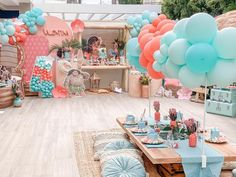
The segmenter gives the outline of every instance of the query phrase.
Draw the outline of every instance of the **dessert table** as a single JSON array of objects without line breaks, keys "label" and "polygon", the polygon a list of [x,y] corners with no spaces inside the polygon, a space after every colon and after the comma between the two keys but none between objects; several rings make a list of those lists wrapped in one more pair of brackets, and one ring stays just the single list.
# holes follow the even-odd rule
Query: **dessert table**
[{"label": "dessert table", "polygon": [[[117,122],[121,127],[127,134],[132,142],[134,142],[138,147],[145,155],[155,167],[157,169],[157,173],[162,176],[177,176],[175,177],[185,176],[183,170],[182,163],[182,159],[180,155],[175,151],[175,149],[169,147],[165,148],[147,148],[140,140],[144,137],[142,136],[137,136],[131,132],[131,128],[128,128],[124,126],[125,120],[125,118],[116,118]],[[208,145],[212,147],[219,152],[224,156],[224,162],[227,162],[236,161],[236,147],[234,147],[227,143],[223,144],[215,144],[207,143]],[[228,171],[226,176],[229,177],[230,172]]]}]

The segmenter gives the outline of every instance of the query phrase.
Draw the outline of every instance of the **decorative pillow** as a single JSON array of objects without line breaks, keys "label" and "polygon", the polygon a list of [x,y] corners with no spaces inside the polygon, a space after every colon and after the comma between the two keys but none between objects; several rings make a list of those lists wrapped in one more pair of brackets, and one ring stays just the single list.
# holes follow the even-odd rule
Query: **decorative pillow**
[{"label": "decorative pillow", "polygon": [[102,167],[102,176],[105,177],[146,177],[146,173],[143,165],[136,159],[132,157],[120,156],[116,157],[115,157],[105,162],[103,166]]},{"label": "decorative pillow", "polygon": [[128,142],[128,140],[122,139],[114,138],[112,139],[106,139],[98,140],[94,142],[94,160],[99,160],[100,155],[102,154],[104,149],[106,145],[112,142],[118,141],[122,141],[123,140]]},{"label": "decorative pillow", "polygon": [[132,157],[136,159],[140,162],[142,163],[140,164],[144,164],[143,161],[142,156],[142,152],[136,149],[119,149],[121,150],[109,151],[104,151],[102,155],[100,157],[100,162],[101,166],[103,166],[105,162],[106,162],[111,159],[115,157],[121,156]]},{"label": "decorative pillow", "polygon": [[127,139],[127,135],[125,133],[121,132],[117,132],[105,131],[107,132],[103,132],[95,133],[93,136],[93,140],[96,141],[106,139]]},{"label": "decorative pillow", "polygon": [[127,140],[117,140],[119,141],[115,141],[108,144],[104,147],[104,151],[109,151],[113,150],[114,152],[114,150],[127,149],[135,149],[135,146]]}]

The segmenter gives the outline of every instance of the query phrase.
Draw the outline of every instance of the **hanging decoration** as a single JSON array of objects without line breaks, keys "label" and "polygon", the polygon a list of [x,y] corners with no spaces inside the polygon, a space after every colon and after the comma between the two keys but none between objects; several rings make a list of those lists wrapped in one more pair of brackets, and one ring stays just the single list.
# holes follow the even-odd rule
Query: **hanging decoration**
[{"label": "hanging decoration", "polygon": [[205,85],[207,79],[208,85],[217,85],[222,87],[227,86],[236,81],[236,50],[233,48],[236,44],[236,28],[231,27],[222,29],[223,30],[218,31],[216,22],[214,18],[208,14],[204,13],[199,13],[188,18],[180,20],[175,26],[173,30],[165,34],[161,39],[161,45],[160,49],[155,51],[153,56],[154,60],[153,67],[156,71],[164,73],[167,77],[179,79],[183,85],[190,88],[194,88]]},{"label": "hanging decoration", "polygon": [[0,43],[5,44],[9,43],[10,45],[14,45],[17,43],[23,43],[28,35],[31,34],[36,34],[37,32],[37,26],[43,26],[45,23],[45,19],[42,15],[43,13],[41,9],[37,8],[34,8],[30,11],[28,11],[23,14],[22,14],[17,18],[6,20],[5,20],[2,22],[0,22]]}]

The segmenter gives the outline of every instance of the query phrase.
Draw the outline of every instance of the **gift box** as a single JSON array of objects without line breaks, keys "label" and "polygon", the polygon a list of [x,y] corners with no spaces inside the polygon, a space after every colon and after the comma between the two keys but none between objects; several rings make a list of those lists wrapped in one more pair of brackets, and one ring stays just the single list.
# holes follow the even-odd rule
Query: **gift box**
[{"label": "gift box", "polygon": [[212,113],[216,114],[223,115],[231,117],[236,117],[236,103],[230,103],[220,102],[209,100],[207,100],[206,110],[208,113]]}]

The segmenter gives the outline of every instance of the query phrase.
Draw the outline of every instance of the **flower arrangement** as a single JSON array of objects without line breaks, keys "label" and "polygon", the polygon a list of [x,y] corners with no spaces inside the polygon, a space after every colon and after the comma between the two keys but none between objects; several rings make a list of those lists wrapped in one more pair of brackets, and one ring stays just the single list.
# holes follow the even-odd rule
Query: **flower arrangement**
[{"label": "flower arrangement", "polygon": [[160,120],[160,111],[159,113],[160,109],[160,105],[159,101],[154,101],[153,105],[155,112],[154,117],[156,122],[159,122]]},{"label": "flower arrangement", "polygon": [[196,120],[195,120],[192,118],[189,119],[184,121],[184,123],[186,127],[187,131],[186,132],[187,135],[189,135],[196,132],[197,130],[197,124]]},{"label": "flower arrangement", "polygon": [[149,85],[149,77],[147,75],[143,74],[142,74],[139,79],[139,82],[143,85]]}]

